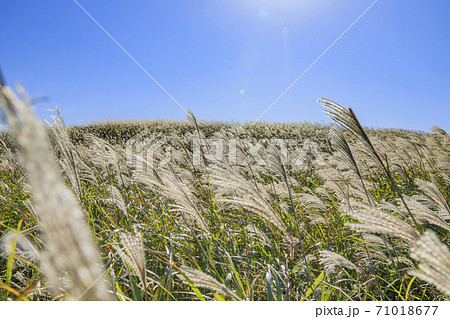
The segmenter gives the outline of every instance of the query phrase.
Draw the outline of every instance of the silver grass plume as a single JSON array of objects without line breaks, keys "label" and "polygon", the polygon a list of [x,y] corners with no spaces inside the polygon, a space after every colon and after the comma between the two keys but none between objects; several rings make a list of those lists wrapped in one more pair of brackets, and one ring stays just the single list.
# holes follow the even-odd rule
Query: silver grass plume
[{"label": "silver grass plume", "polygon": [[359,271],[359,268],[340,254],[327,250],[322,250],[318,252],[320,257],[319,261],[326,273],[330,274],[331,273],[336,273],[339,266],[341,268],[344,267],[349,268],[354,270]]},{"label": "silver grass plume", "polygon": [[386,249],[391,250],[393,250],[393,248],[384,238],[371,234],[363,234],[362,236],[363,240],[364,240],[372,244],[376,247],[386,247]]},{"label": "silver grass plume", "polygon": [[112,245],[116,250],[121,258],[131,266],[131,267],[136,273],[141,281],[143,290],[147,294],[147,284],[146,267],[144,246],[141,232],[135,235],[124,232],[120,232],[120,241],[122,245],[123,249],[122,249],[116,245]]},{"label": "silver grass plume", "polygon": [[192,110],[188,109],[186,113],[186,117],[190,124],[191,123],[195,127],[197,131],[199,131],[199,127],[198,122]]},{"label": "silver grass plume", "polygon": [[[18,162],[16,157],[13,153],[10,148],[6,146],[5,142],[2,140],[0,140],[0,153],[2,156],[0,163],[5,164],[4,168],[6,169],[10,169],[11,167],[16,168],[23,174],[21,175],[25,175],[22,168]],[[0,103],[1,105],[1,101],[0,99]]]},{"label": "silver grass plume", "polygon": [[410,275],[414,276],[433,284],[440,290],[444,292],[448,295],[450,295],[450,252],[447,246],[441,242],[437,236],[431,231],[427,230],[416,243],[416,247],[411,248],[411,256],[419,262],[418,269],[409,270]]},{"label": "silver grass plume", "polygon": [[348,129],[351,133],[368,147],[371,151],[373,156],[379,159],[378,155],[365,131],[351,108],[347,109],[336,103],[330,100],[323,98],[319,98],[319,102],[325,107],[329,109],[323,111],[326,115],[332,118],[335,122],[344,127]]},{"label": "silver grass plume", "polygon": [[422,229],[417,222],[413,214],[409,209],[405,201],[401,192],[393,178],[386,159],[386,165],[383,161],[373,145],[370,139],[351,108],[347,109],[340,105],[324,98],[319,98],[319,102],[325,107],[330,110],[324,110],[325,114],[333,119],[336,123],[345,128],[350,132],[364,144],[371,155],[382,169],[396,193],[398,194],[410,217],[418,229],[422,232]]},{"label": "silver grass plume", "polygon": [[336,124],[333,124],[330,129],[330,133],[329,133],[332,144],[333,144],[341,157],[351,170],[352,169],[359,177],[360,173],[357,164],[347,140],[342,132]]},{"label": "silver grass plume", "polygon": [[[413,213],[417,216],[417,219],[423,222],[427,222],[438,226],[450,232],[450,223],[446,222],[437,212],[435,212],[420,202],[410,197],[406,197],[405,200]],[[444,217],[449,217],[448,215]]]},{"label": "silver grass plume", "polygon": [[280,150],[275,146],[271,144],[268,150],[268,168],[275,172],[276,173],[282,178],[285,183],[289,184],[287,171],[286,170],[286,165],[288,162],[288,160],[285,155],[286,154],[282,154]]},{"label": "silver grass plume", "polygon": [[130,186],[130,181],[125,173],[129,173],[129,168],[126,164],[126,158],[125,149],[117,145],[112,145],[106,141],[96,136],[89,134],[84,134],[85,138],[89,141],[89,147],[85,149],[84,155],[88,158],[92,167],[96,168],[99,174],[97,175],[105,174],[109,177],[113,176],[117,183],[122,186]]},{"label": "silver grass plume", "polygon": [[407,265],[408,267],[408,269],[412,267],[414,267],[414,263],[412,259],[411,257],[411,259],[407,257],[403,256],[399,256],[395,258],[398,263],[402,263]]},{"label": "silver grass plume", "polygon": [[364,246],[357,246],[353,249],[356,250],[355,257],[360,265],[367,264],[372,265],[372,267],[376,266],[380,264],[388,264],[390,261],[389,257],[380,249],[378,247],[370,245],[366,245]]},{"label": "silver grass plume", "polygon": [[264,185],[260,185],[258,186],[264,189],[268,192],[273,192],[276,196],[280,196],[285,198],[289,198],[289,193],[284,182],[285,181],[281,182],[273,181],[272,183]]},{"label": "silver grass plume", "polygon": [[238,207],[242,207],[258,215],[267,221],[271,223],[281,230],[285,235],[290,236],[282,220],[267,201],[264,197],[263,193],[259,190],[255,184],[247,180],[241,174],[231,167],[226,168],[218,166],[215,166],[210,168],[211,183],[220,188],[231,196],[224,196],[217,199],[223,203],[228,203]]},{"label": "silver grass plume", "polygon": [[365,232],[385,234],[402,238],[408,241],[410,244],[415,242],[418,238],[419,234],[415,229],[405,222],[394,216],[379,209],[367,207],[365,210],[348,209],[344,208],[343,211],[348,215],[358,220],[361,223],[346,223],[350,228]]},{"label": "silver grass plume", "polygon": [[[202,136],[198,122],[193,112],[189,109],[188,109],[186,113],[188,122],[194,126],[196,130],[197,135],[197,139],[201,139],[203,137]],[[200,142],[199,148],[202,158],[204,166],[205,165],[207,165],[207,161],[206,154],[207,154],[209,150],[209,146],[207,145],[202,145]],[[204,150],[203,146],[206,146],[206,150]]]},{"label": "silver grass plume", "polygon": [[35,219],[38,220],[39,218],[38,214],[37,214],[35,209],[33,205],[30,200],[31,199],[26,199],[23,203],[28,210]]},{"label": "silver grass plume", "polygon": [[[37,264],[40,257],[38,250],[22,233],[15,231],[10,231],[6,233],[0,242],[0,249],[1,251],[0,256],[6,257],[11,253],[13,253],[15,258],[18,265],[23,266],[26,264],[20,259],[22,259],[29,263],[33,264]],[[14,241],[16,246],[14,253],[13,251]]]},{"label": "silver grass plume", "polygon": [[[306,272],[308,281],[310,286],[312,285],[311,272],[310,274],[309,266],[306,259],[302,236],[299,226],[297,216],[294,205],[292,197],[292,193],[289,181],[289,177],[286,171],[285,167],[285,163],[283,159],[280,151],[276,147],[272,147],[269,151],[269,167],[279,175],[283,180],[286,186],[289,196],[289,200],[291,207],[291,216],[295,223],[298,238],[298,242],[300,245],[300,253],[303,259],[306,266]],[[278,221],[279,227],[286,235],[290,237],[282,221],[280,221],[280,217],[275,213],[270,205],[267,205],[267,202],[263,199],[264,206],[268,206],[269,208],[269,214],[262,214],[262,212],[266,210],[260,210],[260,216],[269,216]],[[261,202],[261,196],[259,191],[255,189],[254,191],[258,196],[253,197],[258,201]],[[291,238],[292,248],[294,247],[295,240]],[[248,183],[247,181],[244,182]]]},{"label": "silver grass plume", "polygon": [[[47,285],[52,292],[56,295],[63,293],[70,288],[66,286],[64,278],[59,275],[54,265],[50,262],[52,258],[48,252],[39,250],[34,243],[31,242],[30,239],[20,232],[15,231],[7,232],[0,243],[0,248],[1,252],[0,255],[6,258],[10,254],[14,254],[16,264],[21,267],[25,267],[28,263],[36,266],[45,274],[47,281]],[[16,242],[15,252],[13,250],[13,242]],[[38,278],[43,277],[40,274]]]},{"label": "silver grass plume", "polygon": [[344,135],[335,123],[330,130],[330,137],[332,142],[336,148],[341,157],[351,170],[353,170],[359,178],[369,203],[370,205],[372,202],[371,197],[366,188],[363,179],[362,175],[359,169],[351,149]]},{"label": "silver grass plume", "polygon": [[208,226],[197,204],[197,200],[190,186],[184,184],[177,174],[171,171],[164,169],[160,169],[159,172],[153,169],[153,174],[142,171],[135,171],[133,176],[135,181],[143,184],[147,186],[151,186],[152,190],[156,190],[165,197],[174,201],[174,203],[170,205],[172,211],[179,212],[186,221],[196,221],[200,226],[206,230],[208,230]]},{"label": "silver grass plume", "polygon": [[424,191],[425,195],[432,199],[439,207],[439,208],[448,213],[448,214],[450,218],[450,207],[445,198],[437,186],[435,182],[428,182],[421,179],[414,179],[415,182],[422,191]]},{"label": "silver grass plume", "polygon": [[61,157],[60,163],[80,201],[81,201],[82,190],[81,177],[83,175],[88,175],[91,179],[96,180],[90,169],[84,162],[78,151],[71,141],[68,132],[67,128],[58,108],[56,108],[58,118],[52,115],[53,125],[47,122],[50,129],[50,133],[51,139],[54,143],[58,152],[60,153]]},{"label": "silver grass plume", "polygon": [[331,166],[316,171],[317,175],[325,181],[323,187],[328,190],[332,191],[337,196],[339,200],[346,200],[349,195],[346,187],[345,190],[342,184],[348,182],[346,176],[344,176],[342,172],[335,168]]},{"label": "silver grass plume", "polygon": [[[290,183],[289,177],[287,173],[285,164],[285,160],[282,155],[278,148],[274,146],[269,149],[269,155],[268,160],[269,164],[269,168],[276,172],[280,176],[284,182],[289,196],[289,200],[291,211],[291,215],[295,223],[298,236],[299,242],[301,246],[301,251],[306,263],[306,260],[304,254],[304,250],[302,237],[299,226],[299,222],[297,216],[293,202],[293,198]],[[308,277],[309,275],[309,268],[308,270]]]},{"label": "silver grass plume", "polygon": [[320,224],[329,224],[329,222],[324,216],[312,213],[311,212],[308,216],[309,221],[310,219],[310,223],[311,225]]},{"label": "silver grass plume", "polygon": [[257,225],[252,224],[248,224],[250,225],[245,226],[246,231],[248,232],[249,236],[253,238],[258,239],[264,244],[266,245],[270,245],[270,240],[266,235],[265,233],[264,233],[255,226]]},{"label": "silver grass plume", "polygon": [[114,186],[113,185],[109,185],[110,195],[110,197],[106,199],[106,202],[108,202],[114,205],[120,209],[124,214],[124,215],[128,217],[128,210],[122,195],[118,189]]},{"label": "silver grass plume", "polygon": [[[389,261],[392,265],[396,263],[404,263],[413,266],[413,262],[409,258],[397,255],[393,256],[390,251],[395,251],[394,247],[383,237],[376,236],[371,234],[363,234],[362,237],[364,241],[365,241],[371,244],[364,247],[359,247],[355,248],[359,251],[356,256],[364,256],[363,258],[370,261],[374,261],[374,265],[380,263],[387,264]],[[402,248],[403,244],[397,242],[396,249]],[[385,247],[388,255],[384,253],[381,247]],[[405,250],[409,248],[409,246],[405,246]]]},{"label": "silver grass plume", "polygon": [[444,136],[448,136],[447,132],[443,129],[437,126],[433,126],[430,130],[431,132],[439,134]]},{"label": "silver grass plume", "polygon": [[191,268],[187,266],[180,266],[180,270],[184,276],[180,276],[185,284],[190,284],[184,277],[185,275],[196,287],[209,289],[223,294],[235,301],[240,301],[241,299],[232,291],[223,284],[219,282],[211,276],[204,273],[198,270]]},{"label": "silver grass plume", "polygon": [[12,135],[18,144],[22,164],[29,176],[29,181],[32,188],[36,211],[39,216],[40,225],[44,233],[47,247],[58,268],[65,272],[72,286],[70,298],[88,300],[107,300],[111,299],[106,283],[102,278],[104,274],[102,268],[99,253],[94,243],[91,232],[84,219],[84,213],[78,205],[73,193],[66,187],[60,175],[43,126],[37,119],[32,111],[30,102],[24,102],[17,97],[9,87],[2,87],[1,90],[3,103],[7,110]]},{"label": "silver grass plume", "polygon": [[301,202],[308,208],[313,208],[317,209],[321,211],[326,211],[327,207],[323,201],[315,194],[314,193],[310,194],[306,193],[304,193],[296,195],[296,199]]},{"label": "silver grass plume", "polygon": [[[358,177],[365,195],[370,206],[373,206],[375,202],[370,194],[367,189],[364,182],[363,177],[357,163],[350,146],[345,137],[343,133],[336,124],[333,124],[330,130],[330,138],[332,142],[343,160],[348,166]],[[369,251],[367,247],[366,243],[364,243],[365,250],[367,255],[367,259],[370,267],[372,267],[372,263]],[[353,191],[355,193],[359,192],[356,187]],[[355,115],[355,120],[359,126],[359,123]],[[365,133],[364,131],[361,127],[361,132]],[[390,251],[389,254],[391,256]]]}]

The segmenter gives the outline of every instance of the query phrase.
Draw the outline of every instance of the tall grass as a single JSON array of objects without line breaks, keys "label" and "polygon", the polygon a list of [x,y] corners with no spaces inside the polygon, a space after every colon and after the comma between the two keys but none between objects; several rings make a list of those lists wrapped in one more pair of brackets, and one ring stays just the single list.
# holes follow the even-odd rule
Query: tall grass
[{"label": "tall grass", "polygon": [[[7,87],[2,87],[2,102],[8,115],[10,134],[0,136],[0,223],[2,256],[0,260],[0,298],[7,300],[85,299],[90,300],[414,300],[446,300],[449,293],[449,199],[450,189],[449,136],[442,129],[434,128],[432,133],[397,130],[372,130],[362,127],[353,111],[323,98],[322,103],[341,128],[302,123],[292,124],[244,124],[201,122],[190,112],[187,121],[110,122],[84,127],[67,127],[60,115],[44,126],[36,119],[26,96],[19,98]],[[127,161],[126,141],[144,129],[161,133],[167,142],[155,151],[152,162],[146,161],[143,169],[137,169]],[[234,159],[210,157],[213,146],[199,142],[203,137],[235,141]],[[272,138],[291,139],[296,142],[288,147],[288,158],[276,147],[269,147],[265,141]],[[256,152],[269,160],[261,163],[251,145],[262,145]],[[302,165],[292,165],[292,155],[302,158]]]}]

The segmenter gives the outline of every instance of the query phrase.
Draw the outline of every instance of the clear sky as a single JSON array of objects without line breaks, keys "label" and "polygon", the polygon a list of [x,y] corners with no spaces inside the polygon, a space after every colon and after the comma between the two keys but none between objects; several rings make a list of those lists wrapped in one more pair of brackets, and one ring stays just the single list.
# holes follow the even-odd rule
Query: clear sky
[{"label": "clear sky", "polygon": [[[200,120],[255,121],[265,109],[372,4],[374,0],[144,0],[123,1],[113,0],[77,0],[185,109],[190,108]],[[329,123],[316,100],[320,97],[328,98],[344,106],[353,108],[363,124],[372,127],[385,127],[427,130],[436,124],[450,132],[450,0],[380,0],[260,119],[273,122],[284,121]],[[109,119],[146,119],[151,118],[184,119],[186,114],[71,0],[2,0],[0,15],[3,30],[0,34],[0,64],[7,84],[22,83],[33,98],[44,97],[48,98],[36,104],[36,111],[42,119],[49,119],[56,104],[61,110],[68,124],[80,124]]]}]

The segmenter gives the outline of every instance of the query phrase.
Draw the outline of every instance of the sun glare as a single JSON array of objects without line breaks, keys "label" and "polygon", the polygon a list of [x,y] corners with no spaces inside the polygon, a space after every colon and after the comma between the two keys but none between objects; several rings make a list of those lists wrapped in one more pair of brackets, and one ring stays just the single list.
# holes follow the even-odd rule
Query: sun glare
[{"label": "sun glare", "polygon": [[310,12],[317,6],[317,1],[311,0],[302,0],[298,1],[292,0],[279,0],[275,1],[259,0],[247,0],[239,3],[239,6],[248,10],[250,14],[256,14],[260,20],[266,20],[269,18],[275,19],[278,18],[288,18]]}]

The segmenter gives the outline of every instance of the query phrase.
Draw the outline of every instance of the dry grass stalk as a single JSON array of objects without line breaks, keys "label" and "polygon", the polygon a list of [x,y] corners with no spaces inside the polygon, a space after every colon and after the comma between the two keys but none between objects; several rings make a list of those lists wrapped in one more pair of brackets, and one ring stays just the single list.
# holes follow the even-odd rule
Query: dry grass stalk
[{"label": "dry grass stalk", "polygon": [[447,246],[441,242],[437,236],[431,231],[426,231],[415,244],[418,246],[411,248],[411,256],[415,259],[419,261],[418,269],[410,270],[410,274],[435,285],[439,289],[449,295],[450,295],[450,252]]},{"label": "dry grass stalk", "polygon": [[372,200],[370,195],[365,186],[363,178],[349,144],[348,144],[347,140],[342,132],[337,125],[333,125],[330,130],[330,137],[332,142],[335,146],[337,150],[341,157],[348,166],[358,177],[361,183],[368,201],[371,205]]},{"label": "dry grass stalk", "polygon": [[450,207],[443,195],[437,186],[436,183],[430,182],[425,181],[421,179],[415,179],[415,182],[419,187],[425,194],[427,196],[435,202],[439,207],[441,210],[446,211],[450,218]]},{"label": "dry grass stalk", "polygon": [[81,202],[82,187],[81,178],[82,174],[91,176],[91,179],[95,179],[89,167],[84,162],[80,153],[70,140],[67,128],[58,108],[55,108],[58,114],[58,118],[52,116],[54,126],[47,122],[50,128],[50,136],[56,147],[56,150],[60,153],[61,159],[59,161],[65,173],[78,197]]},{"label": "dry grass stalk", "polygon": [[110,192],[110,197],[106,199],[106,201],[116,206],[123,212],[125,216],[128,216],[128,210],[122,195],[118,189],[114,186],[113,185],[109,185],[108,187]]},{"label": "dry grass stalk", "polygon": [[245,226],[246,231],[248,232],[249,236],[260,241],[265,245],[270,245],[270,240],[266,235],[265,233],[264,233],[255,226],[257,225],[252,224],[248,224],[250,225]]},{"label": "dry grass stalk", "polygon": [[[38,250],[22,233],[18,233],[15,231],[10,231],[4,235],[0,243],[0,249],[2,252],[0,255],[6,258],[9,254],[14,253],[14,256],[18,265],[23,266],[26,264],[20,259],[26,260],[25,261],[36,265],[40,258],[40,255]],[[15,250],[13,253],[13,243],[16,242]]]},{"label": "dry grass stalk", "polygon": [[347,214],[358,220],[361,223],[346,223],[346,225],[353,229],[371,233],[379,233],[399,237],[404,239],[411,243],[415,242],[418,238],[419,234],[415,229],[405,222],[394,216],[379,209],[369,208],[369,207],[363,210],[348,209],[344,208],[343,211]]},{"label": "dry grass stalk", "polygon": [[212,277],[198,270],[185,266],[181,266],[180,270],[184,276],[180,276],[183,281],[188,285],[188,281],[183,277],[186,276],[197,288],[204,288],[212,290],[223,294],[235,301],[241,300],[235,293]]},{"label": "dry grass stalk", "polygon": [[[136,273],[141,281],[143,291],[147,293],[147,285],[146,266],[144,246],[141,232],[134,235],[124,232],[120,233],[120,241],[124,249],[122,249],[116,245],[112,245],[116,250],[122,259],[129,264]],[[125,250],[126,254],[122,251]]]},{"label": "dry grass stalk", "polygon": [[[417,222],[413,214],[409,209],[405,201],[401,192],[393,178],[387,162],[387,156],[380,156],[376,150],[366,132],[351,108],[347,109],[332,101],[320,97],[319,102],[324,106],[330,110],[324,110],[324,113],[329,116],[338,124],[343,127],[347,128],[349,132],[350,132],[364,144],[369,153],[380,167],[388,179],[390,184],[393,189],[399,196],[404,206],[417,228],[421,232],[423,231]],[[384,157],[385,161],[383,161],[381,157]]]},{"label": "dry grass stalk", "polygon": [[248,210],[257,214],[280,229],[287,235],[289,234],[282,220],[267,201],[261,191],[257,189],[255,185],[246,179],[234,169],[230,167],[227,168],[216,166],[210,168],[211,183],[216,186],[221,188],[223,192],[230,195],[218,198],[219,202],[228,203],[238,207],[243,207]]},{"label": "dry grass stalk", "polygon": [[410,197],[406,197],[405,200],[408,205],[413,213],[417,216],[417,219],[423,222],[427,222],[438,226],[450,232],[450,223],[446,222],[440,215],[429,208],[425,205],[418,201]]},{"label": "dry grass stalk", "polygon": [[331,273],[336,273],[339,266],[340,268],[344,267],[359,271],[359,268],[340,254],[327,250],[320,250],[319,253],[320,257],[319,261],[326,273],[330,274]]},{"label": "dry grass stalk", "polygon": [[160,169],[159,171],[153,170],[153,174],[142,171],[134,171],[134,180],[147,186],[151,186],[152,190],[157,191],[165,197],[174,201],[174,203],[170,205],[172,210],[181,214],[186,221],[196,222],[203,228],[207,230],[208,226],[200,211],[196,198],[191,187],[183,183],[183,182],[177,174],[171,171],[164,169]]},{"label": "dry grass stalk", "polygon": [[99,254],[93,240],[90,230],[84,220],[84,214],[78,205],[73,193],[66,187],[56,168],[55,159],[49,145],[44,127],[36,118],[31,109],[31,105],[22,101],[7,87],[1,87],[8,111],[11,132],[19,147],[21,162],[29,176],[30,184],[32,188],[36,211],[45,235],[45,241],[49,252],[55,263],[56,267],[66,273],[73,288],[68,298],[88,300],[109,300],[111,296],[107,288],[106,282],[102,279],[103,273]]}]

